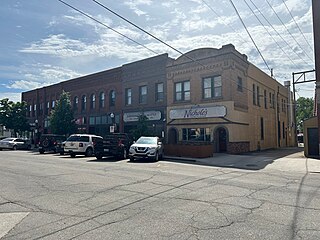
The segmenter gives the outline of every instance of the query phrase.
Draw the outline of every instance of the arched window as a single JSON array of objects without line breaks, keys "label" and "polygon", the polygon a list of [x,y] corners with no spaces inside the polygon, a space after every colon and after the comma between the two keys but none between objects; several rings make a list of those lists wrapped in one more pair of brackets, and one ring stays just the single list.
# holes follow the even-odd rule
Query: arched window
[{"label": "arched window", "polygon": [[90,101],[90,109],[95,109],[95,107],[96,101],[95,103],[96,99],[95,94],[91,94]]},{"label": "arched window", "polygon": [[109,106],[115,106],[116,96],[116,94],[114,90],[111,90],[109,96]]},{"label": "arched window", "polygon": [[87,100],[85,95],[83,95],[82,98],[82,102],[81,109],[82,111],[86,111],[86,104]]},{"label": "arched window", "polygon": [[99,106],[100,108],[104,108],[105,106],[105,96],[104,92],[101,92],[99,95]]},{"label": "arched window", "polygon": [[76,96],[75,95],[73,102],[73,107],[74,111],[78,111],[79,98]]}]

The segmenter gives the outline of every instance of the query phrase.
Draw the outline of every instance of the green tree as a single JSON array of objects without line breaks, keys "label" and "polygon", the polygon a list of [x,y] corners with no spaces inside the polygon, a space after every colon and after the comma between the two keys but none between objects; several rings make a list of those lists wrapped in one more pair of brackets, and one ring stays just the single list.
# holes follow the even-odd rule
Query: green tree
[{"label": "green tree", "polygon": [[149,130],[148,127],[148,123],[147,125],[148,118],[143,114],[142,113],[139,117],[138,122],[136,128],[131,131],[131,133],[133,137],[135,140],[142,136],[147,136],[151,135]]},{"label": "green tree", "polygon": [[14,136],[17,136],[17,133],[22,133],[22,132],[30,130],[30,125],[29,127],[28,121],[26,117],[27,106],[26,102],[17,102],[15,103],[11,101],[7,98],[0,100],[0,124],[4,126],[8,129],[12,129],[14,133]]},{"label": "green tree", "polygon": [[56,104],[55,109],[51,112],[50,119],[50,126],[52,133],[66,135],[68,135],[76,132],[76,124],[75,124],[73,112],[70,100],[70,96],[69,93],[63,91],[63,93],[61,94],[59,99]]},{"label": "green tree", "polygon": [[301,97],[297,99],[296,106],[296,114],[297,128],[301,133],[303,130],[303,121],[312,117],[313,116],[314,104],[314,100],[311,98],[310,98]]}]

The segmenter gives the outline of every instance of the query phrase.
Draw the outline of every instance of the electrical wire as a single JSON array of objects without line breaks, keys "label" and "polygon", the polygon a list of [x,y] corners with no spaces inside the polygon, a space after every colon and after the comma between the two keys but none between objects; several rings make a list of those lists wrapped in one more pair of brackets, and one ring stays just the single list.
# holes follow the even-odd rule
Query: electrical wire
[{"label": "electrical wire", "polygon": [[306,42],[311,50],[312,52],[313,50],[313,49],[309,42],[306,38],[300,27],[294,18],[290,10],[284,0],[281,1],[284,3],[284,4],[291,17],[295,23],[296,25],[303,37]]},{"label": "electrical wire", "polygon": [[282,52],[287,56],[293,65],[297,68],[298,68],[298,67],[290,57],[290,56],[280,45],[272,35],[265,25],[262,22],[258,17],[257,15],[251,7],[246,0],[244,0],[245,3],[254,15],[259,22],[264,28],[269,35],[272,39],[277,45]]},{"label": "electrical wire", "polygon": [[281,19],[270,3],[268,0],[265,0],[273,11],[277,17],[278,19],[285,28],[289,34],[300,48],[311,61],[312,63],[313,61],[313,60],[304,50],[300,44],[296,39],[291,33],[287,27]]},{"label": "electrical wire", "polygon": [[257,50],[263,60],[265,64],[271,73],[271,70],[262,54],[254,40],[246,26],[239,13],[237,9],[232,0],[229,0],[237,14],[241,22],[244,27],[250,38]]},{"label": "electrical wire", "polygon": [[295,51],[294,50],[290,45],[281,35],[270,22],[260,10],[252,0],[250,0],[250,1],[260,14],[265,20],[269,25],[277,34],[283,41],[292,51],[294,53],[307,65],[308,65],[308,66],[312,64],[310,64],[302,58],[300,54],[299,54]]},{"label": "electrical wire", "polygon": [[102,22],[94,18],[88,14],[67,3],[62,0],[57,0],[60,2],[69,7],[85,16],[98,23],[102,25],[110,30],[111,30],[116,33],[141,46],[148,50],[157,55],[159,55],[160,54],[142,44],[131,38],[123,34],[109,26]]}]

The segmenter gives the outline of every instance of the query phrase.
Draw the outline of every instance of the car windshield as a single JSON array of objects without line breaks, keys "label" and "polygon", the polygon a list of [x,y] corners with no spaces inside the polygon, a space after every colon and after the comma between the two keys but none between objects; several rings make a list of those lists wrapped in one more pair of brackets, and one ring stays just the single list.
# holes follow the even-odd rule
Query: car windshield
[{"label": "car windshield", "polygon": [[142,137],[138,139],[136,143],[141,144],[157,144],[157,139],[155,138]]}]

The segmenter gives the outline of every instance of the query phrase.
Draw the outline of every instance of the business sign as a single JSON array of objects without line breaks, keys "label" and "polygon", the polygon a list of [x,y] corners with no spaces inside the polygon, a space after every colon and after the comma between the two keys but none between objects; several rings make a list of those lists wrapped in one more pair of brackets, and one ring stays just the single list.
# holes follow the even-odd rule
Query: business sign
[{"label": "business sign", "polygon": [[139,118],[141,115],[145,115],[148,119],[149,120],[153,121],[157,120],[161,120],[161,112],[159,111],[147,111],[143,112],[136,112],[124,113],[123,117],[123,121],[126,122],[134,122],[139,120]]},{"label": "business sign", "polygon": [[196,107],[184,108],[178,109],[174,109],[170,110],[169,115],[170,119],[189,119],[208,118],[225,117],[226,115],[226,107],[224,106],[212,106],[204,107],[198,106]]}]

